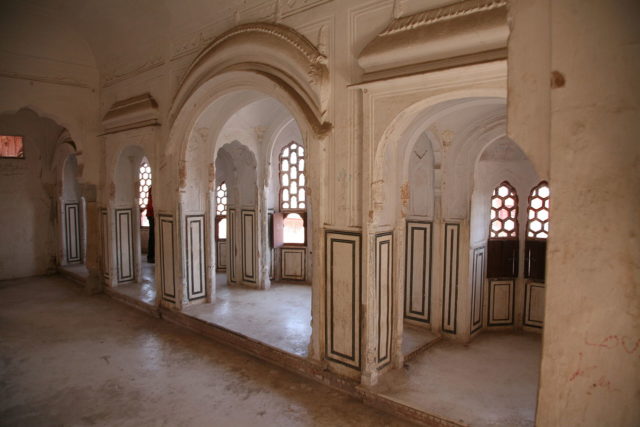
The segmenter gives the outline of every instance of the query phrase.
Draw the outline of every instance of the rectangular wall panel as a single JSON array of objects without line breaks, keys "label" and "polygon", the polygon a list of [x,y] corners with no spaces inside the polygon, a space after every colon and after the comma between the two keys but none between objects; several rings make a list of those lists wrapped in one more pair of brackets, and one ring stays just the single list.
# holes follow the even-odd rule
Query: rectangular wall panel
[{"label": "rectangular wall panel", "polygon": [[305,280],[306,248],[302,247],[303,248],[281,248],[281,256],[282,264],[281,262],[282,279],[289,280]]},{"label": "rectangular wall panel", "polygon": [[327,318],[326,327],[326,358],[332,361],[360,371],[360,316],[361,294],[361,235],[357,233],[334,231],[327,231],[325,236],[326,262],[326,314]]},{"label": "rectangular wall panel", "polygon": [[102,208],[100,211],[100,220],[101,242],[102,255],[101,259],[102,263],[102,269],[104,278],[109,279],[110,262],[109,241],[108,213],[106,209]]},{"label": "rectangular wall panel", "polygon": [[116,243],[117,282],[122,283],[134,280],[134,265],[133,254],[132,231],[132,209],[115,209]]},{"label": "rectangular wall panel", "polygon": [[189,301],[200,299],[206,297],[205,282],[205,256],[204,233],[204,215],[187,215],[185,219],[186,223],[186,250],[187,272],[187,296]]},{"label": "rectangular wall panel", "polygon": [[167,301],[175,302],[176,297],[175,274],[174,239],[174,223],[173,216],[169,215],[161,214],[159,218],[160,225],[159,230],[160,250],[162,298]]},{"label": "rectangular wall panel", "polygon": [[509,279],[505,280],[489,280],[489,311],[488,326],[502,326],[513,325],[514,311],[514,293],[515,283],[513,279]]},{"label": "rectangular wall panel", "polygon": [[390,363],[391,357],[392,327],[392,300],[393,278],[392,272],[393,252],[393,236],[391,232],[386,233],[380,233],[375,236],[375,285],[377,297],[378,324],[377,327],[377,356],[378,370]]},{"label": "rectangular wall panel", "polygon": [[67,263],[77,263],[81,262],[80,224],[80,204],[77,202],[64,203],[65,223],[65,234],[66,256]]},{"label": "rectangular wall panel", "polygon": [[527,282],[525,285],[525,309],[524,324],[531,327],[542,328],[544,325],[545,291],[545,284],[536,282]]},{"label": "rectangular wall panel", "polygon": [[237,283],[236,262],[237,264],[236,256],[236,240],[237,233],[236,224],[236,209],[228,209],[228,226],[227,241],[228,245],[227,258],[228,278],[231,283]]},{"label": "rectangular wall panel", "polygon": [[460,225],[456,223],[446,223],[444,237],[444,265],[443,300],[442,331],[450,333],[456,334],[458,286],[459,250],[459,235]]},{"label": "rectangular wall panel", "polygon": [[223,240],[218,240],[216,243],[217,247],[216,248],[216,270],[220,272],[226,271],[227,265],[227,239]]},{"label": "rectangular wall panel", "polygon": [[405,270],[405,288],[404,317],[410,319],[425,323],[430,323],[431,286],[432,244],[432,225],[430,222],[418,221],[407,221],[406,229]]},{"label": "rectangular wall panel", "polygon": [[484,285],[486,249],[485,247],[480,247],[473,250],[471,285],[471,333],[473,333],[482,327],[483,323],[483,291]]},{"label": "rectangular wall panel", "polygon": [[243,281],[252,283],[256,283],[256,267],[257,259],[256,236],[256,215],[254,210],[241,210],[242,242],[242,269]]}]

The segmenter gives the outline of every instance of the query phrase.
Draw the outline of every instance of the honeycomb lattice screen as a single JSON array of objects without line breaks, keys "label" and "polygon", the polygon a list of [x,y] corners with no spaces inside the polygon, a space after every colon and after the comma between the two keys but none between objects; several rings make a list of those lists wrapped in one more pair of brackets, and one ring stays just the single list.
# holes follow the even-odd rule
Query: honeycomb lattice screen
[{"label": "honeycomb lattice screen", "polygon": [[530,192],[528,203],[528,213],[527,234],[527,238],[542,239],[547,239],[549,231],[549,214],[550,190],[547,183],[543,181]]},{"label": "honeycomb lattice screen", "polygon": [[515,188],[506,181],[503,181],[499,186],[494,189],[491,200],[490,225],[490,238],[518,238],[518,197]]},{"label": "honeycomb lattice screen", "polygon": [[305,164],[305,151],[301,144],[292,142],[283,148],[280,154],[280,167],[279,171],[280,185],[280,205],[281,211],[304,211],[306,208],[306,187]]}]

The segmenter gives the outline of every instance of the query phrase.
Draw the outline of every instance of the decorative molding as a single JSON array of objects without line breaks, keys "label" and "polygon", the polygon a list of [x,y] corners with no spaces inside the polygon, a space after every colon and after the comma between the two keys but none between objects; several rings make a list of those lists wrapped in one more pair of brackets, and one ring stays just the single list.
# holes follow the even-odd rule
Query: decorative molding
[{"label": "decorative molding", "polygon": [[459,267],[459,240],[460,224],[456,223],[445,223],[444,242],[444,262],[443,293],[442,316],[442,330],[445,332],[455,334],[457,330],[458,277]]},{"label": "decorative molding", "polygon": [[436,9],[429,10],[412,15],[395,19],[378,37],[382,37],[399,32],[412,30],[416,28],[434,24],[442,21],[449,20],[485,11],[506,7],[508,3],[506,0],[470,0]]},{"label": "decorative molding", "polygon": [[279,4],[280,17],[284,18],[298,14],[312,8],[319,6],[323,4],[328,3],[333,0],[288,0],[280,1],[282,0],[277,0]]},{"label": "decorative molding", "polygon": [[369,81],[426,72],[428,71],[507,58],[507,45],[509,34],[507,11],[508,2],[504,0],[467,0],[455,4],[395,19],[362,50],[358,57],[358,63],[365,72],[362,81]]},{"label": "decorative molding", "polygon": [[[325,302],[326,324],[325,338],[326,358],[331,361],[356,370],[360,370],[361,352],[360,340],[361,278],[361,234],[341,231],[326,230],[325,235],[326,279],[326,297]],[[338,294],[334,288],[342,286]],[[336,257],[336,251],[340,252]]]},{"label": "decorative molding", "polygon": [[60,77],[44,76],[8,71],[4,70],[0,70],[0,77],[10,78],[14,79],[32,81],[51,84],[75,87],[86,89],[91,89],[92,87],[88,84],[71,78],[65,77]]},{"label": "decorative molding", "polygon": [[165,59],[161,56],[155,56],[140,64],[129,68],[124,71],[111,70],[105,74],[102,86],[104,88],[111,86],[119,82],[130,78],[142,73],[164,65]]},{"label": "decorative molding", "polygon": [[105,129],[104,135],[147,126],[155,126],[159,125],[159,114],[158,105],[154,98],[148,93],[135,96],[121,101],[115,102],[104,117],[102,123]]}]

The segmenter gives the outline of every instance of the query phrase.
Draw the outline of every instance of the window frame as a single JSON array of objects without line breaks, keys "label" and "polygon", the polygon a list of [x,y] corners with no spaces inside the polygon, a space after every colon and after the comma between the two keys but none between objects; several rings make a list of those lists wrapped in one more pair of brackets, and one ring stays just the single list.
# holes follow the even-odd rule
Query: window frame
[{"label": "window frame", "polygon": [[138,178],[137,182],[138,186],[137,190],[138,200],[138,206],[140,210],[140,227],[146,229],[150,228],[150,225],[143,225],[143,216],[146,217],[146,213],[148,202],[144,204],[143,208],[141,203],[142,199],[140,196],[142,191],[143,186],[142,182],[143,178],[142,175],[144,173],[139,170],[145,165],[149,168],[149,176],[146,180],[150,181],[149,189],[146,191],[146,195],[147,201],[151,193],[151,188],[153,184],[153,173],[149,161],[146,156],[142,158],[138,167]]},{"label": "window frame", "polygon": [[[306,213],[308,204],[307,193],[308,193],[307,180],[307,162],[306,149],[302,143],[293,140],[281,148],[278,158],[278,203],[279,211],[283,213]],[[283,205],[283,193],[285,189],[290,189],[291,182],[285,187],[282,183],[282,177],[288,174],[288,171],[284,172],[282,166],[284,160],[289,160],[289,158],[283,157],[283,151],[294,144],[295,144],[303,149],[304,153],[302,156],[297,155],[298,161],[296,165],[298,172],[298,178],[296,178],[296,184],[298,187],[298,193],[301,188],[305,190],[305,200],[302,202],[306,204],[304,208],[284,208]],[[299,163],[300,160],[304,160],[305,164],[304,169],[302,172],[305,178],[305,184],[300,188],[299,181],[300,174]],[[305,221],[305,236],[306,234],[306,219]]]},{"label": "window frame", "polygon": [[[215,206],[215,212],[214,229],[215,227],[214,236],[216,241],[226,241],[228,237],[221,239],[219,236],[219,222],[223,219],[229,218],[228,217],[228,186],[226,185],[226,181],[222,181],[217,187],[216,185],[215,194],[216,201]],[[218,214],[218,205],[223,204],[225,215]],[[225,197],[227,200],[226,204],[221,201],[218,203],[218,199],[222,199],[220,198]],[[224,196],[218,197],[218,191],[220,190],[224,191]],[[228,219],[227,222],[227,237],[229,233],[228,224]],[[221,188],[224,184],[225,188]]]},{"label": "window frame", "polygon": [[26,139],[24,135],[16,134],[12,135],[6,134],[2,134],[0,137],[2,136],[11,137],[18,137],[21,139],[22,147],[22,157],[2,156],[0,156],[0,160],[26,160],[26,145],[25,143]]},{"label": "window frame", "polygon": [[[491,195],[490,202],[490,211],[496,211],[496,218],[493,219],[489,218],[489,236],[488,240],[519,240],[520,236],[520,223],[518,218],[519,214],[519,197],[516,188],[506,180],[504,180],[494,188]],[[499,219],[497,213],[500,208],[497,209],[493,207],[494,195],[500,187],[504,186],[509,189],[509,194],[506,196],[496,196],[501,199],[504,207],[504,200],[510,197],[514,198],[515,203],[512,208],[506,208],[510,211],[515,210],[514,218],[510,216],[504,220]],[[495,221],[500,221],[503,226],[496,234],[504,230],[504,223],[510,219],[515,222],[514,229],[515,236],[492,236],[493,231],[492,226]]]}]

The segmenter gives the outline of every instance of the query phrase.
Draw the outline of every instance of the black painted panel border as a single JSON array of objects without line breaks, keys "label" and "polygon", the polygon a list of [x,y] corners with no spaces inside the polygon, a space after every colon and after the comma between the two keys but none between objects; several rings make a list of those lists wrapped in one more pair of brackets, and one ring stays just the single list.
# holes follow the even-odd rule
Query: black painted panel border
[{"label": "black painted panel border", "polygon": [[[124,283],[134,280],[133,261],[132,227],[132,208],[127,208],[125,209],[115,209],[116,243],[117,283]],[[128,253],[129,255],[126,260],[123,259],[122,243],[121,238],[121,217],[126,217],[127,226],[127,240],[126,244],[128,248]],[[126,276],[122,276],[122,268],[124,260],[126,261],[129,267],[130,275]]]},{"label": "black painted panel border", "polygon": [[[375,278],[376,290],[378,297],[378,319],[377,342],[377,361],[379,370],[387,366],[391,360],[392,327],[393,311],[392,297],[393,287],[393,273],[392,269],[393,261],[393,232],[383,232],[375,235],[375,265],[376,271]],[[387,299],[384,309],[383,307],[381,281],[382,260],[380,259],[383,246],[388,246],[387,265],[387,289],[386,291]],[[386,311],[386,344],[384,357],[382,354],[381,337],[382,325],[382,315],[383,309]]]},{"label": "black painted panel border", "polygon": [[[404,293],[405,297],[404,308],[404,317],[416,321],[428,324],[431,322],[431,298],[432,276],[432,222],[412,220],[413,221],[407,221],[405,233],[406,238],[405,247],[405,286]],[[410,308],[413,306],[411,298],[413,294],[413,265],[414,255],[413,257],[415,239],[414,230],[423,230],[425,234],[424,246],[425,250],[423,262],[423,267],[421,283],[423,297],[421,303],[421,311],[415,311]],[[418,224],[423,226],[414,226],[414,224]]]},{"label": "black painted panel border", "polygon": [[[186,235],[186,244],[187,284],[187,299],[190,301],[198,300],[206,297],[205,274],[205,256],[204,237],[205,233],[204,226],[204,214],[198,214],[196,215],[185,215]],[[197,230],[196,232],[199,236],[200,247],[198,249],[198,256],[200,263],[200,267],[199,271],[195,271],[195,263],[193,243],[193,226],[197,224]],[[199,277],[200,289],[195,289],[195,277]]]},{"label": "black painted panel border", "polygon": [[[287,247],[281,249],[281,263],[282,279],[304,281],[306,276],[306,258],[305,260],[306,252],[306,248],[285,248]],[[301,260],[302,272],[300,277],[292,276],[285,275],[286,270],[286,253],[296,253],[300,255]]]},{"label": "black painted panel border", "polygon": [[[352,232],[325,230],[325,263],[327,271],[326,279],[327,283],[326,290],[327,294],[325,300],[325,313],[327,314],[325,337],[326,358],[331,361],[359,371],[361,358],[360,329],[360,307],[362,298],[361,293],[362,268],[361,261],[361,234]],[[346,243],[352,245],[352,293],[353,297],[352,304],[352,355],[345,355],[333,349],[334,334],[333,303],[333,271],[332,267],[333,257],[333,243]],[[358,280],[356,280],[356,271],[359,271]],[[360,251],[356,254],[356,247],[360,247]],[[355,352],[357,342],[359,351]],[[337,237],[332,237],[332,235],[339,236],[343,238]]]},{"label": "black painted panel border", "polygon": [[480,247],[473,250],[472,283],[471,314],[471,335],[483,327],[483,297],[485,268],[486,254],[486,247]]},{"label": "black painted panel border", "polygon": [[[80,233],[79,219],[80,207],[80,203],[78,202],[64,203],[65,219],[65,230],[66,252],[66,258],[68,263],[77,263],[81,262]],[[75,254],[71,254],[72,238],[75,243]],[[74,227],[71,226],[72,218],[74,219]]]},{"label": "black painted panel border", "polygon": [[[510,326],[514,324],[514,295],[515,281],[512,279],[497,279],[495,280],[490,280],[489,285],[489,289],[490,295],[488,308],[489,312],[488,326]],[[510,307],[510,316],[507,318],[494,318],[495,300],[495,289],[499,286],[507,286],[509,291],[508,299]]]},{"label": "black painted panel border", "polygon": [[[459,236],[460,224],[456,223],[445,223],[444,242],[444,265],[443,288],[442,327],[443,332],[455,334],[457,330],[458,283],[459,263]],[[445,306],[445,295],[448,295],[447,302]],[[454,263],[454,256],[455,258],[455,266]]]},{"label": "black painted panel border", "polygon": [[[256,283],[256,270],[257,268],[256,263],[257,259],[256,246],[255,210],[241,210],[242,250],[242,269],[243,281],[251,283]],[[251,236],[252,248],[251,250],[253,266],[253,271],[251,275],[247,275],[246,268],[247,264],[245,247],[246,241],[246,236],[245,217],[251,217]]]},{"label": "black painted panel border", "polygon": [[[176,294],[175,273],[174,238],[174,220],[172,215],[161,214],[158,216],[160,224],[159,234],[160,240],[161,279],[162,299],[167,301],[175,303]],[[168,237],[171,243],[167,246],[171,249],[171,258],[173,274],[171,278],[172,281],[173,293],[168,292],[167,287],[167,282],[164,258],[165,260],[164,253]],[[171,228],[170,236],[165,236],[163,224],[170,224]]]},{"label": "black painted panel border", "polygon": [[235,254],[236,246],[236,209],[228,209],[228,230],[227,239],[228,243],[227,254],[227,264],[229,281],[233,283],[237,283],[236,272],[236,258]]},{"label": "black painted panel border", "polygon": [[546,293],[546,287],[544,283],[536,282],[527,282],[525,285],[525,312],[524,325],[531,327],[542,329],[544,325],[544,319],[540,320],[532,319],[531,316],[531,293],[533,288],[537,288],[541,289]]}]

